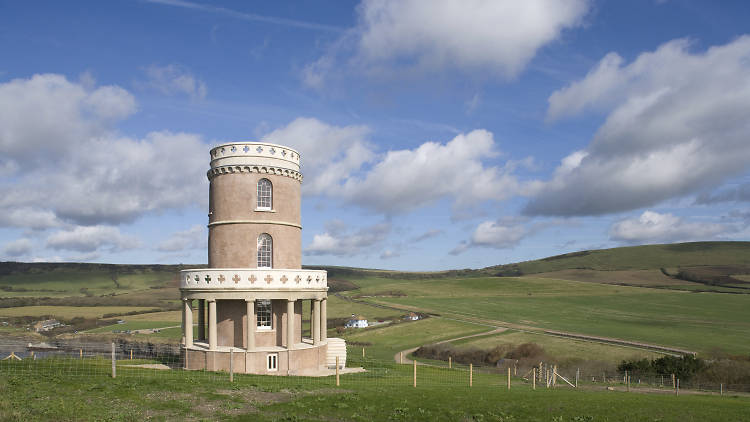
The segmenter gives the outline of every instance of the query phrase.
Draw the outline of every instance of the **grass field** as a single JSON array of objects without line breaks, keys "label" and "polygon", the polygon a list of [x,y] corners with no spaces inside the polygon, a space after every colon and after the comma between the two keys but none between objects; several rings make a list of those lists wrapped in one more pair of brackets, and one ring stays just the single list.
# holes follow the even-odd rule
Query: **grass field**
[{"label": "grass field", "polygon": [[[600,336],[611,337],[671,346],[704,352],[719,348],[734,353],[750,353],[750,295],[733,295],[717,293],[695,293],[528,277],[486,277],[480,278],[418,280],[404,280],[364,278],[356,281],[363,289],[355,294],[376,295],[365,300],[465,318],[472,318]],[[407,296],[399,297],[377,297],[377,291],[401,290]]]},{"label": "grass field", "polygon": [[450,343],[461,348],[467,348],[490,349],[499,345],[519,345],[525,343],[534,343],[543,347],[546,354],[554,359],[561,356],[565,359],[597,360],[613,364],[619,363],[623,360],[634,359],[654,359],[663,355],[657,353],[626,347],[588,342],[528,332],[521,332],[513,330],[509,330],[502,333],[459,340]]},{"label": "grass field", "polygon": [[14,273],[0,276],[0,287],[4,286],[13,290],[1,292],[3,297],[32,296],[57,297],[83,296],[87,294],[97,296],[115,293],[119,294],[139,290],[147,290],[153,287],[164,286],[176,280],[176,272],[171,270],[154,270],[147,268],[134,270],[130,273],[123,273],[116,276],[119,288],[112,279],[110,271],[99,269],[83,269],[59,267],[46,271],[35,271],[20,273]]},{"label": "grass field", "polygon": [[106,306],[88,307],[66,306],[22,306],[24,307],[0,308],[0,316],[7,317],[20,317],[24,316],[39,317],[43,317],[50,316],[55,318],[70,319],[75,317],[94,318],[100,318],[106,314],[124,314],[130,312],[150,311],[153,308],[147,307],[121,306]]},{"label": "grass field", "polygon": [[468,387],[465,371],[419,367],[417,388],[411,386],[411,367],[407,365],[372,366],[366,373],[341,376],[341,387],[336,387],[333,377],[313,378],[235,375],[235,383],[229,383],[226,374],[195,372],[156,371],[124,367],[130,361],[118,361],[118,378],[108,378],[109,362],[105,359],[93,359],[85,366],[92,375],[81,373],[65,376],[74,368],[75,362],[56,368],[46,361],[35,361],[36,368],[23,370],[25,362],[0,363],[0,419],[15,421],[38,420],[48,421],[91,420],[137,421],[144,420],[361,421],[549,421],[557,422],[601,421],[740,421],[750,419],[750,399],[743,396],[643,394],[604,390],[598,386],[576,390],[566,388],[533,390],[517,377],[510,392],[504,387],[505,377],[476,373],[474,387]]},{"label": "grass field", "polygon": [[[377,327],[366,329],[349,329],[342,337],[348,342],[371,343],[366,349],[367,356],[384,360],[392,360],[396,353],[409,348],[467,335],[489,331],[489,327],[441,318],[429,318],[424,320],[411,322],[404,322],[381,328]],[[361,353],[361,346],[351,346],[351,353]]]}]

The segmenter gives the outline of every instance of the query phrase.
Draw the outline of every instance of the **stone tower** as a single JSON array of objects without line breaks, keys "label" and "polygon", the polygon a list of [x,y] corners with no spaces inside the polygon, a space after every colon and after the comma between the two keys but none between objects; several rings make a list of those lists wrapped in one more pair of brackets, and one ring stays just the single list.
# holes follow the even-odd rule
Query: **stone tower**
[{"label": "stone tower", "polygon": [[[301,270],[301,190],[300,157],[297,151],[287,147],[268,143],[240,142],[223,144],[211,149],[208,227],[208,269],[182,270],[180,289],[183,302],[183,323],[185,367],[189,369],[228,370],[232,358],[234,372],[265,374],[300,374],[325,368],[328,341],[326,334],[327,273],[323,270]],[[310,301],[310,329],[302,333],[303,301]],[[197,340],[193,332],[193,303],[198,300]]]}]

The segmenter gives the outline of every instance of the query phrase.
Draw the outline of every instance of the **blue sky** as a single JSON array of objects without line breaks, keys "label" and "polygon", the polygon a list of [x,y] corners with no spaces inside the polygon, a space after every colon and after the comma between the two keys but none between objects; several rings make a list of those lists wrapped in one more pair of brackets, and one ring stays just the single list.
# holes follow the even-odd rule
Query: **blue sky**
[{"label": "blue sky", "polygon": [[208,149],[222,142],[267,140],[299,149],[303,164],[303,263],[417,270],[481,267],[594,248],[699,240],[747,240],[750,234],[750,9],[748,2],[648,1],[418,1],[220,2],[162,0],[156,1],[0,2],[0,260],[135,263],[205,263]]}]

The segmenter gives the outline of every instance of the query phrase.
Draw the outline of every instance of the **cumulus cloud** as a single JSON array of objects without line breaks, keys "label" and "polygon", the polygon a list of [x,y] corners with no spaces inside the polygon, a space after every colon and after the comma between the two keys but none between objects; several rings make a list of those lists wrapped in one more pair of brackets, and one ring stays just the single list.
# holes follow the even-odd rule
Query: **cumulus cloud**
[{"label": "cumulus cloud", "polygon": [[519,193],[523,188],[512,172],[512,167],[486,166],[482,160],[498,155],[492,133],[484,130],[475,130],[466,134],[460,134],[447,143],[427,142],[412,150],[402,150],[390,151],[367,172],[362,175],[354,175],[343,184],[341,193],[347,200],[371,209],[387,213],[407,212],[447,197],[454,198],[458,208],[485,200],[502,200]]},{"label": "cumulus cloud", "polygon": [[723,224],[700,222],[690,222],[668,213],[662,214],[652,211],[645,211],[638,217],[621,220],[611,226],[609,235],[612,240],[635,244],[659,242],[672,242],[702,240],[712,240],[718,235],[734,230],[729,226]]},{"label": "cumulus cloud", "polygon": [[47,247],[57,250],[70,250],[85,253],[89,253],[101,250],[107,250],[111,252],[115,252],[134,248],[139,246],[140,243],[137,238],[128,235],[124,235],[115,227],[98,225],[100,226],[78,226],[71,229],[58,231],[47,237],[46,242]]},{"label": "cumulus cloud", "polygon": [[530,186],[519,182],[513,172],[521,162],[508,161],[505,166],[487,166],[483,161],[499,155],[492,133],[481,129],[458,135],[446,143],[426,142],[414,149],[396,150],[378,153],[367,140],[369,129],[363,126],[333,126],[312,118],[298,118],[285,127],[275,130],[262,138],[269,141],[292,146],[300,150],[304,175],[303,193],[311,195],[324,195],[380,212],[390,214],[410,211],[444,198],[454,198],[456,209],[485,200],[501,200],[528,190]]},{"label": "cumulus cloud", "polygon": [[190,229],[173,233],[170,237],[159,243],[157,250],[164,252],[172,252],[181,251],[189,249],[200,249],[206,247],[206,237],[205,228],[200,225],[193,225]]},{"label": "cumulus cloud", "polygon": [[380,223],[355,230],[353,230],[340,220],[335,220],[326,224],[326,232],[314,235],[312,242],[304,250],[305,255],[321,255],[350,256],[372,252],[373,249],[387,237],[391,230],[391,224],[387,222]]},{"label": "cumulus cloud", "polygon": [[0,85],[0,160],[12,165],[0,166],[10,170],[0,182],[0,226],[41,229],[59,226],[65,222],[84,225],[111,224],[134,220],[145,213],[194,205],[205,201],[206,147],[198,136],[184,133],[153,132],[140,139],[121,137],[115,133],[113,125],[136,110],[135,99],[126,91],[117,87],[93,87],[91,83],[74,83],[59,75],[36,75],[29,79],[16,79]]},{"label": "cumulus cloud", "polygon": [[304,194],[313,195],[325,194],[329,195],[334,194],[338,185],[366,163],[374,159],[375,155],[373,147],[366,139],[371,130],[365,126],[347,126],[341,127],[328,124],[313,118],[297,118],[286,126],[273,131],[262,137],[265,141],[292,146],[301,153],[302,170],[305,178],[302,188]]},{"label": "cumulus cloud", "polygon": [[32,241],[26,238],[21,238],[16,240],[9,242],[5,245],[3,249],[3,253],[5,256],[14,257],[14,258],[30,254],[32,250]]},{"label": "cumulus cloud", "polygon": [[503,218],[497,221],[486,221],[479,224],[473,233],[469,241],[463,241],[448,253],[454,255],[458,255],[473,247],[486,247],[498,249],[505,249],[512,248],[518,245],[520,241],[532,233],[537,231],[540,228],[535,226],[531,228],[527,227],[525,220],[516,218]]},{"label": "cumulus cloud", "polygon": [[144,71],[147,77],[147,81],[137,85],[152,89],[165,95],[186,95],[192,99],[196,100],[205,98],[207,92],[207,88],[205,83],[193,75],[184,67],[176,64],[171,64],[164,66],[152,65],[144,69]]},{"label": "cumulus cloud", "polygon": [[433,72],[448,68],[472,71],[479,69],[508,78],[516,76],[543,46],[559,38],[563,30],[580,25],[589,8],[588,0],[561,0],[497,1],[469,0],[458,2],[447,0],[422,1],[418,0],[365,0],[358,6],[358,24],[336,41],[326,55],[306,67],[303,78],[311,86],[321,88],[327,73],[346,65],[355,67],[360,72],[387,72],[391,70],[413,69],[419,72]]},{"label": "cumulus cloud", "polygon": [[750,85],[750,36],[743,36],[728,44],[709,48],[706,52],[690,53],[688,41],[677,40],[664,44],[655,51],[642,54],[626,66],[623,59],[614,53],[607,55],[585,78],[554,93],[549,97],[548,119],[553,120],[590,111],[608,113],[605,122],[597,131],[588,147],[567,157],[553,177],[524,210],[527,215],[596,215],[635,209],[655,204],[666,199],[702,191],[747,171],[750,166]]}]

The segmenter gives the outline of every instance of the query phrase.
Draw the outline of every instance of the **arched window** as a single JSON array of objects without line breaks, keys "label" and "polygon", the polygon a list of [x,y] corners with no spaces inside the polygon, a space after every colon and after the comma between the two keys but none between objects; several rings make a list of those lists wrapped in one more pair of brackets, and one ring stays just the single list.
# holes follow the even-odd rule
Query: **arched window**
[{"label": "arched window", "polygon": [[268,233],[263,233],[258,237],[257,246],[257,268],[272,268],[272,255],[273,243],[272,238]]},{"label": "arched window", "polygon": [[272,189],[273,191],[271,182],[267,179],[263,178],[258,181],[257,188],[257,209],[262,210],[272,210],[272,195],[273,197]]}]

